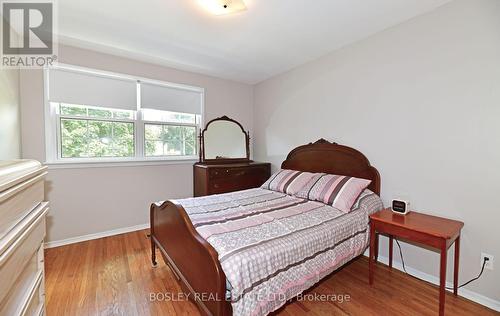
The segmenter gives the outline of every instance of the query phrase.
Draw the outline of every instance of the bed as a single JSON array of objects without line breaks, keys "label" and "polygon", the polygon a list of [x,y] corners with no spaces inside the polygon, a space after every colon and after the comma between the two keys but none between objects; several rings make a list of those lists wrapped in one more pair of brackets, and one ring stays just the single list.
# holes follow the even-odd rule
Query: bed
[{"label": "bed", "polygon": [[352,148],[321,140],[295,148],[288,155],[281,168],[301,171],[316,172],[349,176],[371,180],[369,187],[358,198],[349,213],[342,212],[326,204],[260,188],[203,197],[158,202],[150,205],[152,262],[156,266],[156,247],[178,280],[183,290],[198,306],[201,312],[208,315],[265,315],[275,310],[343,265],[364,252],[368,244],[368,215],[382,208],[379,173],[362,153]]}]

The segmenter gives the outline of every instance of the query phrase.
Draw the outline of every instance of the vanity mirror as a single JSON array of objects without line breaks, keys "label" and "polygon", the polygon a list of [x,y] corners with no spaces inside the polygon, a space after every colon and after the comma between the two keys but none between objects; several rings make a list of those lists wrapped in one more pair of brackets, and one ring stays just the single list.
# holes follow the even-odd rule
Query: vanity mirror
[{"label": "vanity mirror", "polygon": [[250,160],[249,144],[249,133],[245,131],[241,124],[226,116],[209,121],[200,134],[200,161],[194,165],[193,176],[194,174],[194,196],[200,196],[223,193],[259,187],[270,177],[270,163],[256,162]]},{"label": "vanity mirror", "polygon": [[208,122],[205,128],[200,134],[200,162],[209,163],[240,162],[248,162],[250,157],[249,150],[249,133],[245,131],[240,123],[226,116],[210,120],[212,121]]}]

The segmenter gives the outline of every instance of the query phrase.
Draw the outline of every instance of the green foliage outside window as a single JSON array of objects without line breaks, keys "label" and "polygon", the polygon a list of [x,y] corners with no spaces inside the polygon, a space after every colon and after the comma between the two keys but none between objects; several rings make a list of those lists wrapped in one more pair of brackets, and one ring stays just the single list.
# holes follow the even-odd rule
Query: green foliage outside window
[{"label": "green foliage outside window", "polygon": [[[135,157],[134,133],[134,123],[120,120],[133,120],[135,116],[133,111],[117,110],[65,104],[61,104],[59,109],[61,115],[60,122],[61,154],[62,158],[122,157]],[[196,155],[196,126],[180,126],[161,124],[154,124],[146,123],[145,128],[145,156],[189,156]],[[196,122],[195,115],[157,111],[145,111],[146,116],[152,120],[158,118],[162,119],[166,117],[173,122],[186,123]]]},{"label": "green foliage outside window", "polygon": [[154,124],[145,124],[145,155],[148,156],[187,155],[196,155],[196,128],[191,126],[177,126]]},{"label": "green foliage outside window", "polygon": [[69,158],[98,157],[134,157],[134,127],[133,123],[71,119],[61,119],[61,142],[62,158]]}]

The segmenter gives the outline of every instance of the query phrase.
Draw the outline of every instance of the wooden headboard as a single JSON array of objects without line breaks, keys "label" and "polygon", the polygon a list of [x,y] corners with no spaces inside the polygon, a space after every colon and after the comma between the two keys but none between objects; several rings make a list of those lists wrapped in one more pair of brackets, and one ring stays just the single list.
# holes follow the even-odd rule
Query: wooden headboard
[{"label": "wooden headboard", "polygon": [[369,160],[360,152],[353,148],[334,143],[321,139],[314,143],[310,143],[296,148],[291,151],[281,166],[282,169],[288,169],[311,172],[321,172],[340,175],[351,176],[372,180],[371,184],[368,188],[380,196],[380,175],[376,168],[370,165]]}]

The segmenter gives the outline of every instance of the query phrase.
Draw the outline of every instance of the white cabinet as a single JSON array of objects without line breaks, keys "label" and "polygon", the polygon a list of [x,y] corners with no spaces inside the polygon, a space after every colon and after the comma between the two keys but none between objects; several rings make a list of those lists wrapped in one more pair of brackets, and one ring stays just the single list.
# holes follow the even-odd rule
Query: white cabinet
[{"label": "white cabinet", "polygon": [[32,160],[0,161],[0,299],[0,316],[7,315],[11,316],[22,315],[45,315],[44,274],[44,256],[43,241],[45,237],[45,216],[48,211],[48,203],[44,201],[44,177],[46,173],[46,168],[36,161]]}]

